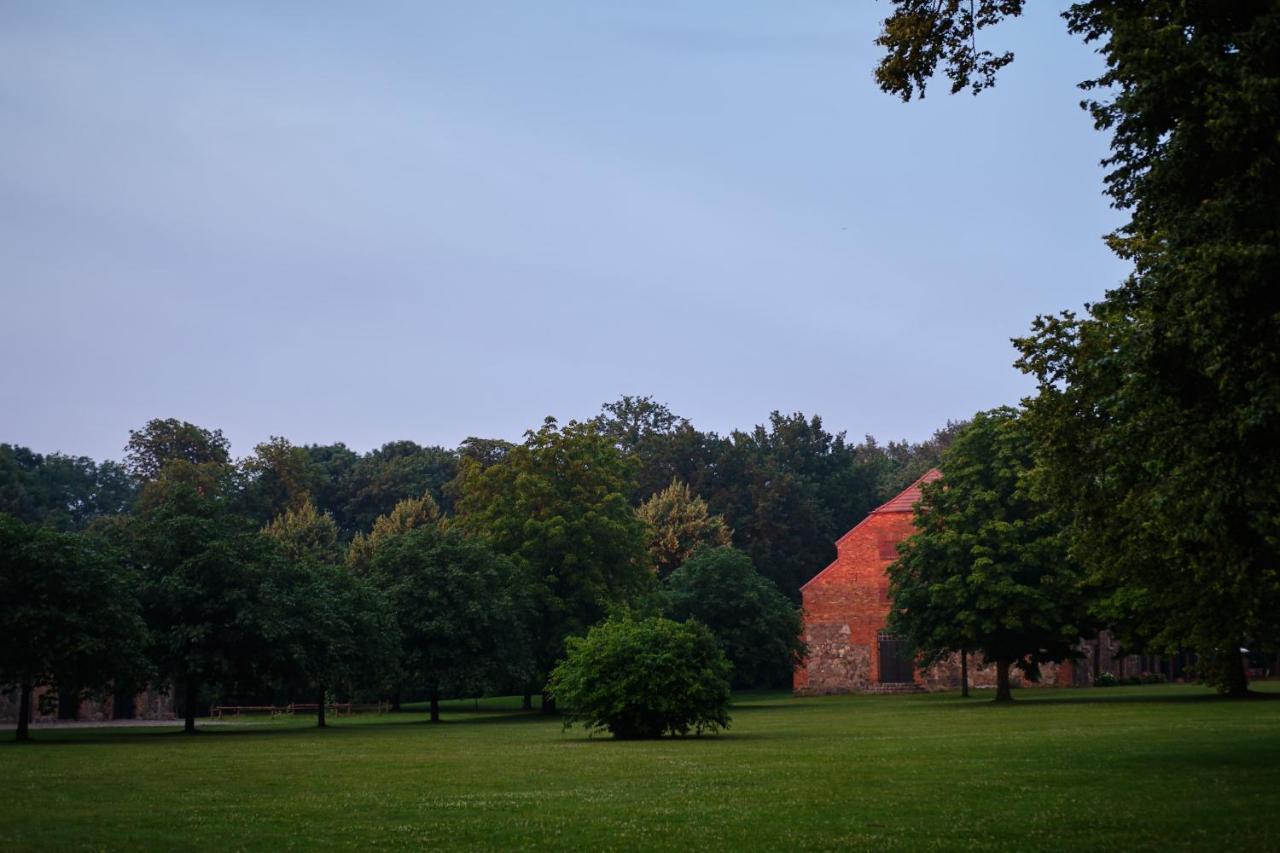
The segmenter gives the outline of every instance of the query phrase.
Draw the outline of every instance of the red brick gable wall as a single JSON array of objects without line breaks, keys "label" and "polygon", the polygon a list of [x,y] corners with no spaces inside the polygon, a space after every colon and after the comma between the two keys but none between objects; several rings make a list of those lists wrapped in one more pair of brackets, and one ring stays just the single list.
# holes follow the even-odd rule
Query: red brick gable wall
[{"label": "red brick gable wall", "polygon": [[805,636],[809,649],[808,659],[794,673],[794,689],[801,693],[834,693],[869,689],[878,684],[879,663],[877,637],[884,628],[891,605],[886,569],[896,558],[896,545],[915,531],[910,512],[874,513],[838,541],[836,560],[802,588]]}]

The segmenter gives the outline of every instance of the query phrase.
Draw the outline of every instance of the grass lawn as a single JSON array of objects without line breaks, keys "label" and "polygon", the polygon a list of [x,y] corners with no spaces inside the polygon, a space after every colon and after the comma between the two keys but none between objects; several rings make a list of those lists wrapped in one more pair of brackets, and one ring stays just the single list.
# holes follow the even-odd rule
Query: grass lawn
[{"label": "grass lawn", "polygon": [[343,718],[323,732],[308,727],[308,718],[217,727],[191,738],[163,729],[35,731],[33,745],[0,745],[0,844],[4,849],[131,848],[225,849],[339,846],[419,848],[710,849],[810,848],[1068,850],[1280,850],[1280,684],[1269,684],[1271,700],[1224,702],[1203,688],[1183,686],[1019,691],[1013,707],[995,707],[985,695],[964,701],[955,694],[794,698],[784,694],[740,696],[728,733],[647,743],[593,739],[499,701],[447,704],[445,722],[431,726],[414,713]]}]

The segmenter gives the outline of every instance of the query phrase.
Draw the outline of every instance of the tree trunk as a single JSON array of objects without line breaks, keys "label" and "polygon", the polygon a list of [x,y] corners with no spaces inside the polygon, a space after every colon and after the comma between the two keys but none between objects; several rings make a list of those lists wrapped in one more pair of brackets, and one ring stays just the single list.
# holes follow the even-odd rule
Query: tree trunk
[{"label": "tree trunk", "polygon": [[439,697],[438,688],[433,686],[430,690],[429,700],[430,710],[430,721],[437,724],[440,720],[439,707]]},{"label": "tree trunk", "polygon": [[541,698],[540,713],[546,715],[553,715],[557,713],[556,709],[555,700],[546,691],[542,691]]},{"label": "tree trunk", "polygon": [[326,727],[325,707],[326,691],[324,686],[320,685],[317,689],[317,727],[322,728]]},{"label": "tree trunk", "polygon": [[527,711],[533,709],[532,700],[532,694],[530,691],[526,691],[523,696],[521,709]]},{"label": "tree trunk", "polygon": [[30,684],[22,684],[20,688],[20,700],[16,736],[17,741],[30,741],[29,729],[31,710],[31,704],[33,688]]},{"label": "tree trunk", "polygon": [[1249,695],[1247,675],[1243,655],[1239,650],[1240,646],[1239,645],[1229,650],[1228,659],[1227,684],[1226,695],[1236,698],[1242,698]]},{"label": "tree trunk", "polygon": [[399,689],[397,689],[392,696],[391,705],[391,710],[398,713],[401,709],[401,694]]},{"label": "tree trunk", "polygon": [[997,660],[997,691],[995,699],[996,702],[1008,702],[1013,701],[1011,690],[1009,674],[1010,666],[1010,662],[1006,660]]},{"label": "tree trunk", "polygon": [[967,650],[961,650],[961,694],[962,698],[969,698],[968,657]]},{"label": "tree trunk", "polygon": [[195,719],[195,708],[198,695],[198,687],[194,681],[188,680],[185,685],[184,730],[185,734],[196,734]]}]

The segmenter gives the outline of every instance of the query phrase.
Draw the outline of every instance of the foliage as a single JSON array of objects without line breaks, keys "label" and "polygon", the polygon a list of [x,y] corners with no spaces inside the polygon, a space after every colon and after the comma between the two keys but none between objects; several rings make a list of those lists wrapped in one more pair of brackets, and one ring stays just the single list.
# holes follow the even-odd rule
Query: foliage
[{"label": "foliage", "polygon": [[1024,0],[906,0],[893,0],[894,12],[882,23],[882,32],[875,42],[887,50],[875,72],[877,83],[885,91],[909,101],[917,94],[924,98],[927,83],[942,62],[953,94],[968,88],[975,94],[993,85],[996,73],[1014,59],[1011,52],[996,54],[977,46],[979,31],[997,24],[1005,17],[1015,17],[1021,13]]},{"label": "foliage", "polygon": [[655,494],[638,508],[638,515],[648,526],[648,550],[658,577],[664,578],[686,561],[700,547],[723,547],[731,544],[731,534],[722,517],[709,514],[706,502],[692,492],[687,484],[674,479],[667,488]]},{"label": "foliage", "polygon": [[548,684],[549,693],[567,710],[565,727],[580,721],[588,731],[607,730],[617,738],[656,738],[665,734],[686,735],[690,730],[715,732],[729,725],[729,678],[731,666],[708,629],[694,620],[682,623],[662,618],[645,619],[612,618],[594,627],[584,636],[569,639],[566,658],[555,668]]},{"label": "foliage", "polygon": [[398,441],[388,443],[357,460],[343,475],[333,511],[342,528],[350,535],[362,531],[368,531],[377,518],[389,514],[400,501],[429,494],[436,504],[451,510],[451,503],[443,488],[457,473],[458,457],[456,453],[439,447],[423,447],[411,441]]},{"label": "foliage", "polygon": [[441,519],[437,503],[427,494],[421,497],[405,499],[397,503],[389,513],[376,519],[369,534],[357,533],[350,543],[346,557],[347,566],[356,573],[367,573],[379,544],[389,538],[420,527],[434,525]]},{"label": "foliage", "polygon": [[511,556],[527,575],[539,617],[533,628],[534,651],[540,673],[546,673],[563,652],[565,637],[583,633],[615,604],[628,601],[653,583],[645,544],[645,527],[626,500],[629,465],[616,448],[591,425],[572,422],[562,429],[550,418],[538,432],[528,432],[525,443],[511,448],[502,460],[485,467],[470,459],[462,459],[457,489],[460,529],[486,539],[501,553]]},{"label": "foliage", "polygon": [[[1102,75],[1081,85],[1095,97],[1085,102],[1098,128],[1112,134],[1105,189],[1117,208],[1130,211],[1131,219],[1107,240],[1135,268],[1130,278],[1080,315],[1041,317],[1022,341],[1020,367],[1038,379],[1038,394],[1028,405],[1027,419],[1043,463],[1042,489],[1072,520],[1073,555],[1113,590],[1106,605],[1114,627],[1132,645],[1164,651],[1194,646],[1209,665],[1206,676],[1227,693],[1246,693],[1245,669],[1232,650],[1251,640],[1274,645],[1280,637],[1280,491],[1280,289],[1280,87],[1275,84],[1280,56],[1280,10],[1272,3],[1184,3],[1173,0],[1092,0],[1073,4],[1064,15],[1070,31],[1097,46],[1107,65]],[[928,23],[891,50],[914,81],[930,74],[937,51],[957,58],[957,18],[930,14],[930,3],[898,0],[897,8],[927,17]],[[984,9],[993,16],[1018,14],[1020,2]],[[888,87],[909,98],[911,88]]]},{"label": "foliage", "polygon": [[695,619],[710,629],[733,666],[733,687],[776,687],[788,684],[804,653],[800,612],[769,580],[758,574],[746,553],[727,547],[701,550],[667,579],[669,617],[678,620]]},{"label": "foliage", "polygon": [[266,581],[266,594],[275,617],[271,670],[289,686],[307,687],[317,707],[318,725],[326,726],[324,707],[328,693],[350,697],[360,689],[381,691],[394,684],[400,648],[398,627],[386,598],[370,582],[356,576],[339,565],[306,557],[279,561]]},{"label": "foliage", "polygon": [[169,463],[178,461],[196,465],[226,465],[230,463],[229,443],[220,430],[208,430],[187,422],[174,419],[152,419],[140,430],[131,430],[125,456],[126,466],[132,475],[143,481],[155,480]]},{"label": "foliage", "polygon": [[263,531],[274,540],[285,558],[294,562],[309,562],[327,564],[336,564],[342,562],[344,553],[339,538],[338,527],[329,513],[321,514],[309,500],[296,509],[288,509],[274,519]]},{"label": "foliage", "polygon": [[528,642],[524,628],[530,621],[528,594],[522,577],[513,564],[483,543],[431,525],[384,537],[373,552],[369,576],[388,598],[401,636],[400,669],[408,685],[426,687],[432,699],[432,720],[438,719],[437,701],[441,694],[470,695],[504,686],[526,683],[531,674]]},{"label": "foliage", "polygon": [[150,500],[131,526],[131,552],[142,578],[141,595],[146,621],[152,633],[151,656],[160,676],[172,680],[181,690],[187,730],[194,731],[195,708],[202,688],[232,689],[261,684],[268,677],[279,626],[277,604],[268,585],[280,559],[274,547],[249,520],[231,513],[224,498],[201,490],[185,481],[161,479],[149,484]]},{"label": "foliage", "polygon": [[140,654],[146,634],[128,578],[105,548],[84,536],[27,525],[7,515],[0,515],[0,589],[4,595],[0,615],[0,684],[19,688],[23,698],[17,737],[25,740],[33,688],[55,684],[75,691],[106,686],[113,678],[131,683],[146,670]]},{"label": "foliage", "polygon": [[254,518],[273,519],[290,510],[295,510],[315,500],[315,495],[323,490],[327,473],[321,465],[313,459],[307,448],[294,446],[285,437],[272,436],[269,441],[256,445],[253,455],[239,463],[244,480],[241,491],[240,502],[244,512]]},{"label": "foliage", "polygon": [[42,455],[20,446],[0,444],[0,511],[26,522],[48,525],[61,530],[81,530],[96,518],[129,512],[136,497],[136,484],[120,464],[109,460],[99,464],[86,457],[76,457],[57,453]]},{"label": "foliage", "polygon": [[1067,557],[1065,527],[1050,508],[1031,493],[1031,438],[1015,409],[1004,408],[978,414],[943,456],[944,479],[922,485],[923,498],[916,511],[916,533],[900,545],[900,559],[890,566],[891,629],[911,639],[921,652],[976,650],[998,666],[998,700],[1010,699],[1008,671],[1015,664],[1034,680],[1042,663],[1060,661],[1076,655],[1072,647],[1092,628],[1080,571]]},{"label": "foliage", "polygon": [[748,553],[758,569],[792,599],[798,601],[800,586],[835,558],[834,540],[884,499],[878,491],[879,467],[863,463],[857,450],[846,442],[844,434],[827,432],[820,418],[773,413],[767,426],[758,424],[750,433],[736,432],[717,445],[708,483],[692,483],[700,494],[705,495],[712,511],[722,514],[734,532],[734,545]]}]

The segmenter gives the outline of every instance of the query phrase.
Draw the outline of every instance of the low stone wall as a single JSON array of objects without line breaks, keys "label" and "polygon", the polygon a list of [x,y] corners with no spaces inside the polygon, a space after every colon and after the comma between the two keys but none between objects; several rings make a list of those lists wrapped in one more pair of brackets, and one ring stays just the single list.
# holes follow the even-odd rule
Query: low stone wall
[{"label": "low stone wall", "polygon": [[[175,719],[171,692],[147,689],[133,697],[133,716],[122,719],[158,720]],[[81,721],[109,721],[115,719],[115,698],[111,693],[92,695],[80,701],[74,719]],[[49,722],[59,720],[58,695],[42,686],[33,692],[32,707],[32,722]],[[0,691],[0,723],[17,723],[20,704],[19,691]]]}]

